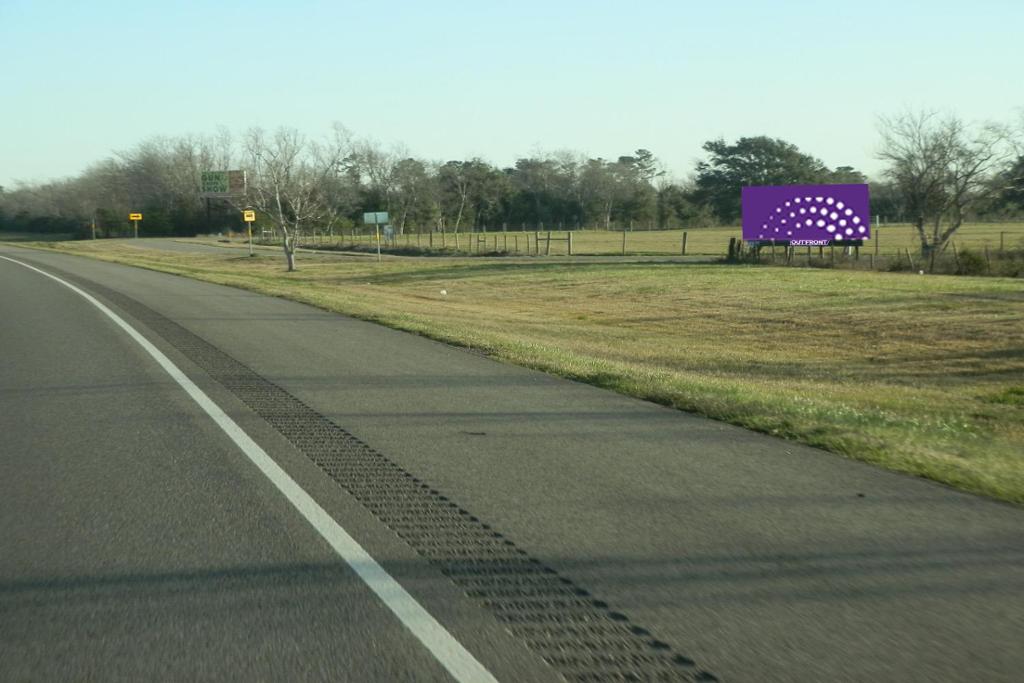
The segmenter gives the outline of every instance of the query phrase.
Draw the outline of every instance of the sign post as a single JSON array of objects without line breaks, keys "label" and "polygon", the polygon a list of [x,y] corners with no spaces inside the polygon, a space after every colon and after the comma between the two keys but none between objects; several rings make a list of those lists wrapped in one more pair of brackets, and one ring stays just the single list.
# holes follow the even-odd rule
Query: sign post
[{"label": "sign post", "polygon": [[248,242],[249,256],[254,257],[253,249],[252,234],[252,224],[255,220],[255,210],[243,210],[243,220],[247,223]]},{"label": "sign post", "polygon": [[373,224],[375,228],[378,262],[381,262],[381,242],[380,225],[388,222],[389,218],[387,212],[368,212],[363,214],[364,224]]},{"label": "sign post", "polygon": [[134,223],[134,238],[138,240],[138,225],[139,221],[141,221],[143,217],[141,213],[129,213],[129,219]]}]

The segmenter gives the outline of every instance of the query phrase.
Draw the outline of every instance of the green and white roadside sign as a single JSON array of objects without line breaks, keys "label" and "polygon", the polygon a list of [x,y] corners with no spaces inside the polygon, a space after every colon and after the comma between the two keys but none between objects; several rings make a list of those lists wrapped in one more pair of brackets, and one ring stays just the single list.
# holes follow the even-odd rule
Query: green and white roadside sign
[{"label": "green and white roadside sign", "polygon": [[245,170],[225,170],[223,171],[202,171],[200,175],[200,187],[202,196],[208,198],[215,198],[240,197],[245,195],[247,183]]},{"label": "green and white roadside sign", "polygon": [[227,194],[229,190],[228,171],[203,171],[201,174],[201,190],[203,194]]},{"label": "green and white roadside sign", "polygon": [[387,212],[367,212],[363,214],[363,220],[364,224],[371,224],[375,226],[378,262],[381,262],[381,233],[380,226],[387,224],[389,217]]}]

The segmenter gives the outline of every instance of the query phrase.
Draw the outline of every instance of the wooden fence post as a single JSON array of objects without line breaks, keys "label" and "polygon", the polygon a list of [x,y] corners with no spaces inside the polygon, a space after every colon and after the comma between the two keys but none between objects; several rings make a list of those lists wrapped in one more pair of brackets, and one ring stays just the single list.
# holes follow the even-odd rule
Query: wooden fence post
[{"label": "wooden fence post", "polygon": [[687,239],[688,234],[686,230],[683,233],[681,251],[681,255],[684,256],[686,255]]},{"label": "wooden fence post", "polygon": [[621,252],[624,257],[626,254],[626,231],[624,227],[622,234],[622,243]]},{"label": "wooden fence post", "polygon": [[567,236],[568,236],[568,255],[573,255],[573,232],[570,231]]}]

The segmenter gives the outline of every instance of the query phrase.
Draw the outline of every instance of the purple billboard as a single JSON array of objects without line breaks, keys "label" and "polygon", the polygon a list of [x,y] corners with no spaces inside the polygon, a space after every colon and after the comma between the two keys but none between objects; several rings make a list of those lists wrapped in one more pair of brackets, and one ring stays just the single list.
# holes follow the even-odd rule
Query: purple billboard
[{"label": "purple billboard", "polygon": [[863,240],[870,237],[870,213],[868,184],[834,184],[827,185],[750,186],[742,188],[742,236],[745,241],[758,242],[774,241],[798,245],[824,245]]}]

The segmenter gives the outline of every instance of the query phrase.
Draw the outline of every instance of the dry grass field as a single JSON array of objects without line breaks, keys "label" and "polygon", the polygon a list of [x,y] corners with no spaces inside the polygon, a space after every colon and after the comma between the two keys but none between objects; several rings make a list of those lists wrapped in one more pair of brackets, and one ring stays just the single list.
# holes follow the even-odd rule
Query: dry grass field
[{"label": "dry grass field", "polygon": [[285,273],[281,254],[267,251],[252,259],[233,249],[220,254],[182,254],[118,246],[100,241],[44,245],[64,251],[131,264],[284,297],[480,350],[498,359],[536,368],[779,436],[1008,501],[1024,504],[1024,282],[1018,280],[833,270],[667,263],[578,263],[540,259],[396,258],[301,256],[297,273]]}]

